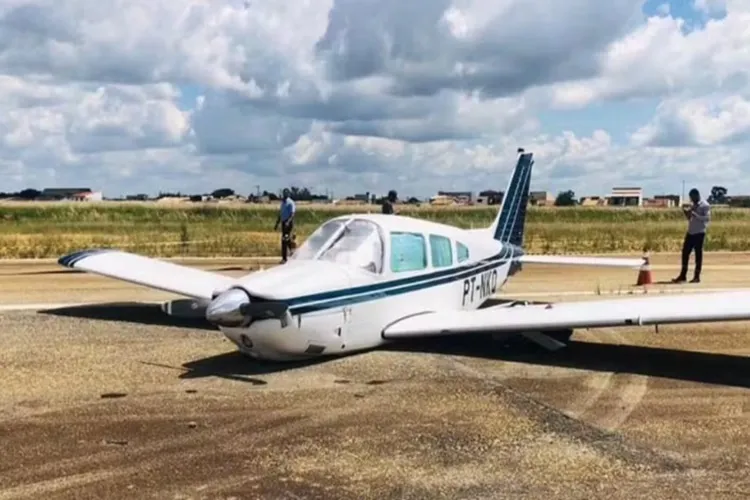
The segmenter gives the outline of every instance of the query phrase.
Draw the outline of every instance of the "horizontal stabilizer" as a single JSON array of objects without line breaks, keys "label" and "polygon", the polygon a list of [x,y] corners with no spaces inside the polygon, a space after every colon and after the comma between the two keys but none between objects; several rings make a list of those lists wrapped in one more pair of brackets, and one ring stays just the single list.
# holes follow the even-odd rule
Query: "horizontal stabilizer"
[{"label": "horizontal stabilizer", "polygon": [[427,313],[405,318],[386,328],[382,334],[385,339],[392,339],[439,335],[452,335],[468,333],[487,333],[539,331],[562,329],[617,327],[648,325],[750,320],[750,291],[699,293],[677,296],[652,296],[633,298],[555,303],[546,305],[535,305],[511,307],[494,307],[469,311],[450,311]]},{"label": "horizontal stabilizer", "polygon": [[601,257],[567,256],[543,255],[532,255],[526,254],[517,258],[519,262],[526,264],[571,265],[581,266],[604,267],[638,268],[645,263],[644,258],[613,258]]},{"label": "horizontal stabilizer", "polygon": [[220,274],[180,265],[157,259],[112,249],[92,249],[72,253],[57,260],[59,264],[68,268],[81,270],[160,290],[198,299],[211,299],[214,291],[222,291],[236,282],[233,278]]}]

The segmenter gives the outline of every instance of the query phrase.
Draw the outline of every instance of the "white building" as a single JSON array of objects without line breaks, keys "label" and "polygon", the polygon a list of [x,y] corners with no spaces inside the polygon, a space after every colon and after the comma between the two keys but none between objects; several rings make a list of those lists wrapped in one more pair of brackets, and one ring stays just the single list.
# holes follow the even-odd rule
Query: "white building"
[{"label": "white building", "polygon": [[611,192],[608,198],[608,205],[613,206],[643,206],[643,190],[639,187],[614,187]]}]

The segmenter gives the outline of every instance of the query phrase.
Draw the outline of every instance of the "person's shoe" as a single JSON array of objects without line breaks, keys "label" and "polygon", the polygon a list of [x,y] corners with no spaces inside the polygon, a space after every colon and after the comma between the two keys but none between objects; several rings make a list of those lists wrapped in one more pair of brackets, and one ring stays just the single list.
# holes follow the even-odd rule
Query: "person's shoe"
[{"label": "person's shoe", "polygon": [[700,279],[699,277],[695,277],[689,282],[692,283],[700,283]]},{"label": "person's shoe", "polygon": [[687,277],[679,276],[671,280],[672,283],[684,283],[687,281],[686,278]]}]

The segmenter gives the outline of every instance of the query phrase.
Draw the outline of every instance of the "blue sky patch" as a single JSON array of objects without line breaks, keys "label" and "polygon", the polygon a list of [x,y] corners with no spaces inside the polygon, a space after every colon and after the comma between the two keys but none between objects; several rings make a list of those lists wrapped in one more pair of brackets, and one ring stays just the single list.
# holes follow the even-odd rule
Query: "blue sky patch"
[{"label": "blue sky patch", "polygon": [[193,84],[186,84],[184,85],[179,85],[179,87],[181,94],[179,101],[179,107],[184,111],[194,109],[197,97],[203,93],[203,89],[199,85]]},{"label": "blue sky patch", "polygon": [[[708,13],[699,10],[695,8],[695,0],[645,0],[642,10],[646,16],[664,15],[668,15],[675,18],[680,18],[685,20],[685,24],[682,31],[686,33],[704,28],[707,22],[712,19],[723,19],[727,15],[726,10]],[[664,6],[668,6],[668,11],[665,11]]]},{"label": "blue sky patch", "polygon": [[660,101],[656,99],[640,99],[616,102],[601,102],[592,104],[583,109],[573,110],[550,110],[541,112],[536,116],[540,120],[543,133],[556,135],[562,131],[571,131],[578,137],[590,136],[597,129],[605,130],[612,138],[613,142],[622,143],[628,142],[630,135],[652,118],[657,106]]}]

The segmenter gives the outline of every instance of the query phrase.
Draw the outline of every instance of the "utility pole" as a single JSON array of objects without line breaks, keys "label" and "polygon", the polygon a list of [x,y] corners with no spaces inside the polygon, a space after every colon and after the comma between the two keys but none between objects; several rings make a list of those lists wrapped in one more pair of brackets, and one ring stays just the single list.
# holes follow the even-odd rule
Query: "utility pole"
[{"label": "utility pole", "polygon": [[681,206],[685,201],[685,182],[683,178],[682,183],[682,193],[680,201]]}]

